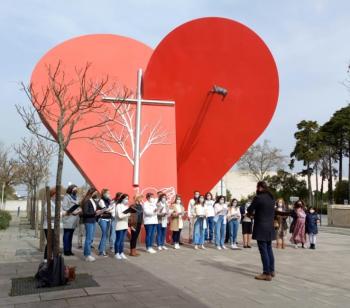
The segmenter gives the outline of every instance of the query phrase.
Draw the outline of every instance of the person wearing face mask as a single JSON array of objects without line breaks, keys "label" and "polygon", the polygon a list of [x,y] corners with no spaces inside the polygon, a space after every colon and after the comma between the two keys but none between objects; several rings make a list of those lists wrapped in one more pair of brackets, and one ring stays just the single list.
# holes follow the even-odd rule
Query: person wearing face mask
[{"label": "person wearing face mask", "polygon": [[200,192],[195,190],[193,198],[189,201],[187,211],[187,215],[189,223],[189,243],[192,243],[193,238],[193,234],[194,218],[193,216],[194,206],[200,195]]},{"label": "person wearing face mask", "polygon": [[223,249],[227,249],[225,245],[224,246],[226,228],[227,218],[226,219],[227,213],[227,209],[226,198],[223,196],[218,196],[218,197],[214,206],[215,214],[215,219],[214,217],[215,225],[215,244],[217,249],[219,250]]},{"label": "person wearing face mask", "polygon": [[[109,244],[110,250],[113,254],[114,253],[114,249],[116,233],[115,231],[116,227],[116,220],[115,211],[110,212],[112,213],[111,221],[109,231]],[[121,192],[117,192],[112,202],[112,204],[114,207],[115,209],[116,204],[120,203],[119,202],[119,200],[123,193]]]},{"label": "person wearing face mask", "polygon": [[98,206],[98,210],[103,210],[102,214],[98,217],[98,223],[100,227],[101,231],[101,238],[98,249],[99,253],[99,256],[106,257],[108,256],[106,252],[106,244],[108,236],[109,229],[111,223],[112,213],[115,213],[115,209],[114,205],[111,201],[110,193],[108,189],[102,189],[101,194],[101,198],[99,201]]},{"label": "person wearing face mask", "polygon": [[240,210],[238,206],[238,200],[233,198],[228,207],[227,219],[229,228],[229,241],[231,244],[231,248],[234,249],[238,249],[236,242],[240,219],[241,219],[241,215]]},{"label": "person wearing face mask", "polygon": [[96,217],[100,215],[103,211],[97,210],[97,205],[99,201],[99,195],[98,191],[94,188],[90,188],[84,197],[82,201],[82,216],[85,229],[84,255],[86,262],[93,262],[97,259],[91,255],[91,247],[94,238],[96,225]]},{"label": "person wearing face mask", "polygon": [[158,219],[157,230],[157,242],[158,250],[167,250],[167,248],[165,245],[165,240],[167,227],[169,211],[167,203],[167,199],[166,194],[160,194],[159,197],[157,204],[157,215]]},{"label": "person wearing face mask", "polygon": [[144,225],[146,233],[146,240],[145,238],[146,246],[146,251],[149,253],[156,253],[152,246],[153,246],[154,237],[156,228],[158,224],[157,209],[156,199],[154,198],[154,194],[152,193],[147,193],[146,196],[146,200],[143,205],[143,215]]},{"label": "person wearing face mask", "polygon": [[124,194],[120,197],[119,202],[116,206],[116,230],[115,253],[115,258],[118,260],[127,259],[126,255],[124,253],[124,244],[125,236],[127,232],[128,228],[128,221],[131,214],[130,208],[129,205],[129,196],[126,194]]},{"label": "person wearing face mask", "polygon": [[211,243],[213,241],[214,227],[215,226],[214,219],[215,216],[214,203],[213,197],[210,191],[205,196],[205,204],[207,211],[207,228],[205,234],[205,240],[210,242]]},{"label": "person wearing face mask", "polygon": [[272,246],[272,241],[276,239],[275,230],[273,225],[275,214],[275,201],[272,194],[269,192],[267,184],[263,181],[259,181],[257,184],[257,188],[256,195],[248,209],[248,214],[250,217],[254,216],[253,237],[257,242],[263,267],[263,273],[254,277],[258,280],[271,281],[274,276],[275,278],[275,261]]},{"label": "person wearing face mask", "polygon": [[183,217],[185,213],[181,198],[178,194],[175,199],[175,202],[170,206],[169,211],[171,220],[170,225],[170,229],[172,232],[172,238],[174,246],[174,249],[180,249],[180,241],[181,231],[183,227]]},{"label": "person wearing face mask", "polygon": [[205,205],[205,198],[201,194],[195,203],[193,212],[194,222],[194,233],[193,237],[194,249],[198,249],[199,245],[202,249],[206,249],[204,245],[204,239],[206,228],[207,228],[206,223],[206,217],[207,209]]},{"label": "person wearing face mask", "polygon": [[72,244],[73,234],[79,222],[79,214],[81,211],[78,200],[77,195],[77,185],[69,185],[62,201],[62,207],[63,215],[62,213],[63,233],[63,250],[65,256],[73,256],[72,248]]},{"label": "person wearing face mask", "polygon": [[306,215],[306,233],[307,233],[309,237],[310,247],[308,248],[312,249],[316,249],[316,237],[318,233],[318,224],[320,221],[319,215],[318,215],[313,207],[310,207]]},{"label": "person wearing face mask", "polygon": [[280,199],[277,200],[275,210],[275,214],[274,225],[276,232],[276,248],[279,249],[285,249],[285,238],[287,234],[288,227],[287,220],[289,213],[288,209],[285,204],[284,200],[280,198]]}]

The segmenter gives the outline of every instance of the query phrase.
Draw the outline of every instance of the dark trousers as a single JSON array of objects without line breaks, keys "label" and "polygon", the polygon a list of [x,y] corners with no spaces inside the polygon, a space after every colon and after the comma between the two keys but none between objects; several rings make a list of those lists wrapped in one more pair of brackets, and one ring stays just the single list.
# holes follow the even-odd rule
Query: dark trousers
[{"label": "dark trousers", "polygon": [[71,253],[72,251],[72,244],[73,234],[75,229],[64,229],[63,238],[63,247],[64,253]]},{"label": "dark trousers", "polygon": [[135,249],[136,247],[137,240],[141,229],[141,224],[139,223],[137,223],[135,230],[131,229],[130,247],[130,249]]},{"label": "dark trousers", "polygon": [[272,242],[270,241],[257,241],[258,246],[261,257],[263,268],[263,273],[266,274],[270,274],[275,271],[274,262],[274,257],[272,247]]},{"label": "dark trousers", "polygon": [[182,229],[177,230],[179,231],[174,231],[172,232],[172,236],[173,244],[179,244],[180,240],[181,231]]},{"label": "dark trousers", "polygon": [[[53,253],[54,243],[54,230],[51,230],[52,239],[51,240],[51,250]],[[47,244],[46,242],[44,253],[44,259],[47,260]],[[44,229],[44,231],[46,239],[47,241],[48,230],[46,229]]]}]

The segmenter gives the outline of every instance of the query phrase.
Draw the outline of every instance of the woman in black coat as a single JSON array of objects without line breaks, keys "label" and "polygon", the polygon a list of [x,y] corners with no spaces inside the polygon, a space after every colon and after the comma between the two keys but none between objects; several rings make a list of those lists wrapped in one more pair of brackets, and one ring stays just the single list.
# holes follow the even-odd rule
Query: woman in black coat
[{"label": "woman in black coat", "polygon": [[274,228],[275,206],[275,201],[272,195],[268,190],[267,184],[263,181],[257,183],[257,194],[248,209],[248,216],[254,216],[253,239],[257,240],[257,242],[263,266],[263,273],[255,277],[256,279],[261,280],[271,281],[275,274],[274,261],[274,257],[272,249],[272,241],[276,239],[275,229]]}]

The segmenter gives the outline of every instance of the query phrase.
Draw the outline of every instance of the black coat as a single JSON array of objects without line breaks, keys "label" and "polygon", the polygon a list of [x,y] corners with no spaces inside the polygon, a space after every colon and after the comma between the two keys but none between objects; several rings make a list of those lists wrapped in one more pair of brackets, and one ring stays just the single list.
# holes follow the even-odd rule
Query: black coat
[{"label": "black coat", "polygon": [[275,229],[274,228],[275,206],[275,201],[271,194],[267,193],[259,193],[253,200],[247,211],[249,215],[254,215],[254,225],[252,238],[258,241],[271,241],[276,239]]},{"label": "black coat", "polygon": [[91,200],[87,200],[83,205],[83,212],[82,216],[83,220],[83,223],[95,223],[96,221],[96,212],[92,203]]}]

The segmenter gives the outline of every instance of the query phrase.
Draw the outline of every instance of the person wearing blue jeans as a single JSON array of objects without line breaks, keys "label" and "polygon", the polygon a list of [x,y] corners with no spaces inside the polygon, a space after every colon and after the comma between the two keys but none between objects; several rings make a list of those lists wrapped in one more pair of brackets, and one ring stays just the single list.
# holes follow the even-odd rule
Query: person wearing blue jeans
[{"label": "person wearing blue jeans", "polygon": [[146,196],[146,200],[143,205],[143,220],[146,233],[146,249],[148,253],[156,253],[156,251],[152,248],[155,235],[155,231],[158,224],[158,214],[157,216],[158,210],[157,205],[157,201],[155,198],[153,193],[147,193]]},{"label": "person wearing blue jeans", "polygon": [[197,250],[199,245],[202,249],[206,249],[204,245],[204,241],[206,228],[206,220],[207,208],[205,204],[205,201],[204,196],[200,195],[198,199],[195,202],[193,211],[194,221],[194,227],[193,242],[195,246],[193,247]]},{"label": "person wearing blue jeans", "polygon": [[96,216],[102,215],[102,211],[96,209],[99,201],[99,195],[98,191],[94,188],[90,188],[83,199],[82,204],[83,209],[82,214],[83,222],[85,226],[86,236],[85,235],[84,252],[85,260],[88,262],[92,262],[96,260],[91,254],[91,245],[92,245],[95,233],[96,221]]},{"label": "person wearing blue jeans", "polygon": [[99,219],[98,223],[101,229],[101,238],[98,249],[99,251],[99,255],[102,256],[107,256],[106,251],[106,245],[108,234],[108,233],[110,226],[110,220],[100,218],[102,219]]},{"label": "person wearing blue jeans", "polygon": [[215,217],[214,202],[212,194],[209,191],[205,196],[205,204],[207,213],[206,214],[206,223],[207,227],[205,233],[205,240],[211,242],[213,241],[214,230],[215,226],[214,217]]},{"label": "person wearing blue jeans", "polygon": [[227,249],[225,245],[224,245],[226,230],[226,221],[227,209],[226,198],[223,196],[219,196],[214,206],[215,216],[214,221],[215,219],[215,240],[216,248],[219,250],[223,249]]},{"label": "person wearing blue jeans", "polygon": [[239,227],[240,221],[239,223],[239,219],[232,219],[228,222],[229,228],[229,242],[231,243],[231,247],[232,249],[236,249],[238,248],[236,244],[237,239],[237,235]]},{"label": "person wearing blue jeans", "polygon": [[165,248],[165,242],[166,232],[167,228],[162,226],[162,223],[158,223],[156,227],[157,233],[157,245],[159,250],[161,250],[164,246]]},{"label": "person wearing blue jeans", "polygon": [[116,235],[115,248],[114,246],[115,252],[115,253],[121,255],[123,253],[124,249],[124,243],[126,232],[127,230],[125,229],[123,230],[121,230],[115,231]]},{"label": "person wearing blue jeans", "polygon": [[257,241],[258,246],[263,266],[263,273],[266,275],[270,275],[270,274],[275,272],[275,263],[274,256],[272,248],[272,242],[270,241]]}]

